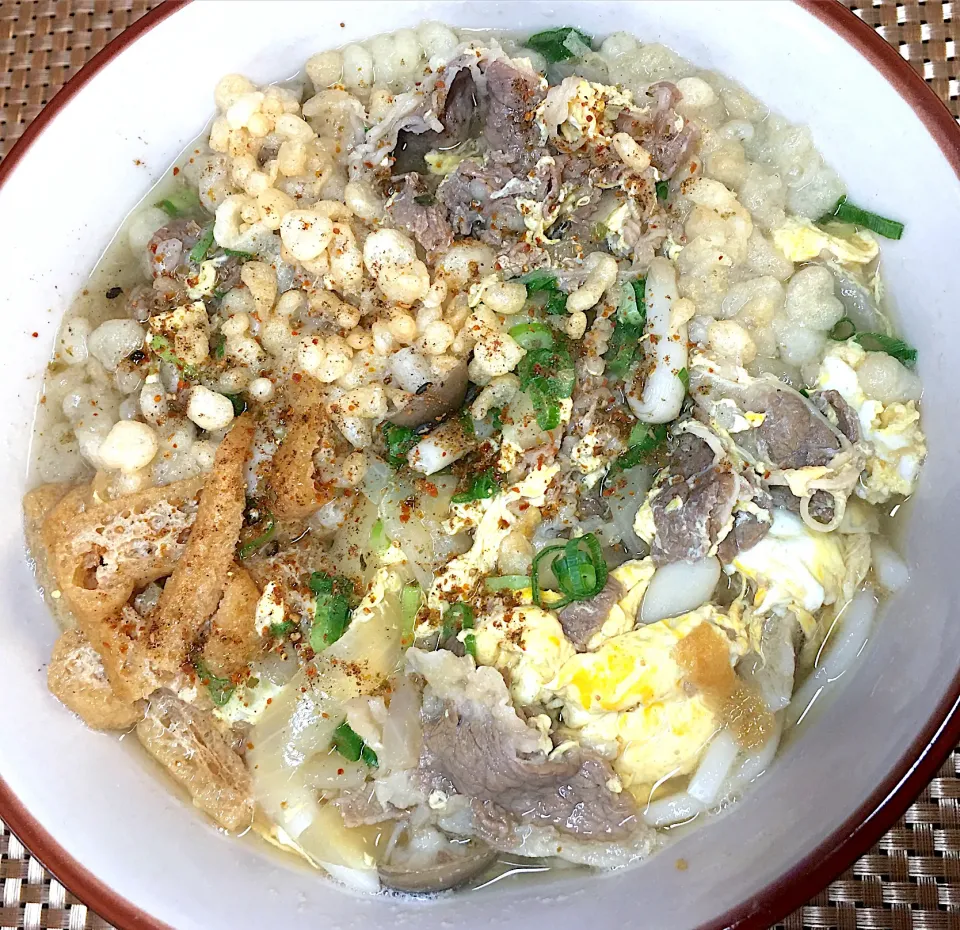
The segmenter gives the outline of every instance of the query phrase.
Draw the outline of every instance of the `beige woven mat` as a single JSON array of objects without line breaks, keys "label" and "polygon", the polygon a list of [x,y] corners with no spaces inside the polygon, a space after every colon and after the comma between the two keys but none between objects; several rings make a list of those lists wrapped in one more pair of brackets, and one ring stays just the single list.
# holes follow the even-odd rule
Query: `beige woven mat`
[{"label": "beige woven mat", "polygon": [[[783,925],[790,930],[874,928],[878,930],[960,930],[960,751],[955,752],[904,818],[870,852],[820,894],[788,918]],[[0,153],[1,157],[58,89],[92,55],[154,5],[158,0],[36,0],[25,2],[0,1]],[[955,47],[960,33],[960,8],[955,19],[950,2],[897,2],[889,0],[845,0],[861,18],[876,28],[923,75],[956,116],[960,116],[960,60]],[[109,926],[70,894],[0,822],[0,930],[51,928],[62,930],[109,930]]]}]

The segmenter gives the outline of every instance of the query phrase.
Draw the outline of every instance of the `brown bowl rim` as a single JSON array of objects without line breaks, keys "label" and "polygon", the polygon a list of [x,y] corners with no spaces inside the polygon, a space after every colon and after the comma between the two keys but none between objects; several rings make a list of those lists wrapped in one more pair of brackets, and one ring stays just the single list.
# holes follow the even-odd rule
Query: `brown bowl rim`
[{"label": "brown bowl rim", "polygon": [[[765,930],[810,899],[858,859],[903,815],[960,741],[960,669],[926,725],[879,786],[852,815],[791,870],[733,909],[702,926],[698,930]],[[797,5],[829,27],[869,61],[908,103],[934,139],[949,164],[960,178],[960,127],[948,109],[913,68],[878,33],[837,0],[793,0]],[[79,900],[121,930],[172,930],[169,926],[140,909],[97,878],[67,852],[29,812],[0,777],[0,818],[22,842]],[[67,82],[36,117],[0,163],[0,186],[4,184],[33,142],[93,76],[149,30],[187,4],[191,0],[164,0],[107,44]]]}]

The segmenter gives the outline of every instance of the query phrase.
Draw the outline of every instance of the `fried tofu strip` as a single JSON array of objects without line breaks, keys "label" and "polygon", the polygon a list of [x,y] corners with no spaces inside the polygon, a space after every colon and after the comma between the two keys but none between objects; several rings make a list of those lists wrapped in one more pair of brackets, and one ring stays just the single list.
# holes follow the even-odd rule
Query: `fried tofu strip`
[{"label": "fried tofu strip", "polygon": [[306,518],[329,500],[329,495],[317,489],[314,479],[315,468],[313,458],[327,423],[327,416],[318,385],[311,379],[305,379],[292,399],[293,412],[289,420],[287,432],[273,458],[268,483],[272,493],[274,514],[281,519],[297,520]]},{"label": "fried tofu strip", "polygon": [[239,418],[217,449],[214,465],[201,493],[199,507],[186,547],[166,583],[156,611],[151,618],[150,644],[163,668],[177,667],[185,662],[204,625],[217,611],[234,559],[245,506],[246,484],[246,463],[250,454],[254,432],[252,417],[246,414]]},{"label": "fried tofu strip", "polygon": [[100,656],[79,629],[65,631],[57,640],[48,669],[48,687],[57,698],[92,728],[106,730],[127,730],[143,717],[143,707],[117,696],[109,681]]},{"label": "fried tofu strip", "polygon": [[264,647],[264,641],[255,627],[256,608],[260,592],[247,570],[235,562],[229,571],[222,598],[216,612],[212,618],[210,632],[204,647],[203,658],[208,669],[217,677],[232,678],[250,665],[260,654]]},{"label": "fried tofu strip", "polygon": [[255,808],[252,779],[239,755],[233,751],[211,715],[182,701],[168,690],[159,690],[151,698],[145,714],[135,730],[143,747],[190,793],[194,805],[206,813],[225,829],[234,832],[244,830],[252,824]]}]

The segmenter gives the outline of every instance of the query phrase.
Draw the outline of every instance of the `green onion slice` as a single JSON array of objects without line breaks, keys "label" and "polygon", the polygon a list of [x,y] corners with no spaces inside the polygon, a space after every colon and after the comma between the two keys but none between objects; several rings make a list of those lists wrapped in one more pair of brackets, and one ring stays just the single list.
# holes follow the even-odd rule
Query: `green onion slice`
[{"label": "green onion slice", "polygon": [[616,464],[623,470],[631,468],[641,463],[666,440],[667,432],[667,426],[663,424],[650,425],[643,423],[636,423],[632,429],[628,441],[628,450],[617,458]]},{"label": "green onion slice", "polygon": [[369,766],[378,767],[378,758],[374,750],[367,746],[360,736],[345,721],[337,727],[333,734],[332,745],[337,752],[349,761],[357,761],[361,760]]},{"label": "green onion slice", "polygon": [[199,207],[199,197],[197,192],[184,186],[179,186],[176,190],[170,193],[168,197],[154,204],[172,217],[179,217]]},{"label": "green onion slice", "polygon": [[858,333],[853,337],[858,344],[867,351],[881,351],[893,357],[906,366],[912,366],[916,361],[918,355],[917,350],[899,338],[888,336],[883,333]]},{"label": "green onion slice", "polygon": [[254,259],[254,254],[246,251],[224,248],[223,251],[226,255],[238,258],[241,261],[246,261]]},{"label": "green onion slice", "polygon": [[193,248],[189,254],[190,261],[196,264],[201,263],[205,258],[214,240],[214,234],[213,227],[211,224],[204,232],[202,236]]},{"label": "green onion slice", "polygon": [[504,575],[502,576],[489,576],[485,578],[484,583],[486,590],[493,592],[504,590],[519,590],[531,586],[531,578],[527,575]]},{"label": "green onion slice", "polygon": [[499,492],[499,486],[491,468],[473,477],[467,491],[453,495],[451,499],[452,503],[463,503],[492,498]]},{"label": "green onion slice", "polygon": [[508,334],[525,350],[548,349],[552,348],[555,342],[553,330],[545,324],[538,322],[516,324],[508,330]]},{"label": "green onion slice", "polygon": [[667,181],[659,181],[655,183],[656,196],[659,201],[666,201],[669,194],[669,185]]},{"label": "green onion slice", "polygon": [[282,621],[284,622],[271,624],[269,627],[269,633],[271,637],[279,639],[284,637],[294,629],[295,624],[291,621]]},{"label": "green onion slice", "polygon": [[224,394],[231,402],[235,416],[241,416],[247,409],[248,405],[246,400],[240,394]]},{"label": "green onion slice", "polygon": [[334,577],[323,571],[312,573],[308,584],[316,599],[314,619],[310,634],[310,646],[318,654],[341,638],[349,624],[351,611],[348,597],[353,595],[353,584],[347,579],[340,576]]},{"label": "green onion slice", "polygon": [[390,545],[390,541],[386,534],[383,521],[379,519],[374,522],[371,528],[371,548],[377,555],[381,556],[386,552]]},{"label": "green onion slice", "polygon": [[555,273],[543,270],[534,270],[520,277],[516,280],[525,285],[528,295],[538,291],[556,291],[558,288],[557,279]]},{"label": "green onion slice", "polygon": [[526,40],[525,45],[541,54],[551,64],[577,56],[575,50],[580,47],[574,42],[570,41],[574,37],[589,50],[592,42],[592,37],[578,29],[571,27],[558,27],[533,34]]},{"label": "green onion slice", "polygon": [[854,336],[856,329],[855,325],[851,319],[845,316],[834,325],[829,332],[829,336],[832,340],[839,341],[845,341]]},{"label": "green onion slice", "polygon": [[241,560],[245,560],[269,542],[274,537],[276,530],[276,522],[272,513],[267,510],[260,522],[264,524],[264,528],[263,532],[240,547],[238,551],[238,555]]},{"label": "green onion slice", "polygon": [[597,595],[606,584],[608,572],[599,541],[592,532],[563,543],[557,543],[546,547],[535,555],[532,566],[531,583],[534,603],[538,606],[543,606],[539,584],[539,564],[544,558],[553,557],[550,565],[560,590],[564,597],[560,602],[549,604],[550,609],[556,610],[574,601],[589,599]]},{"label": "green onion slice", "polygon": [[689,373],[687,368],[683,367],[677,372],[677,376],[683,385],[685,391],[689,391]]},{"label": "green onion slice", "polygon": [[407,454],[417,443],[419,439],[411,428],[388,423],[383,423],[381,428],[387,449],[387,459],[390,464],[399,467],[407,464]]},{"label": "green onion slice", "polygon": [[551,396],[537,383],[531,383],[527,390],[531,400],[539,427],[547,431],[557,428],[560,424],[561,409],[558,401]]},{"label": "green onion slice", "polygon": [[422,591],[419,584],[412,583],[404,586],[401,595],[401,645],[406,647],[412,645],[414,638],[414,632],[417,618],[422,602]]},{"label": "green onion slice", "polygon": [[846,196],[842,196],[833,210],[819,219],[816,223],[821,224],[834,220],[851,223],[869,230],[886,238],[898,240],[902,237],[905,228],[903,223],[893,220],[863,209],[848,202]]}]

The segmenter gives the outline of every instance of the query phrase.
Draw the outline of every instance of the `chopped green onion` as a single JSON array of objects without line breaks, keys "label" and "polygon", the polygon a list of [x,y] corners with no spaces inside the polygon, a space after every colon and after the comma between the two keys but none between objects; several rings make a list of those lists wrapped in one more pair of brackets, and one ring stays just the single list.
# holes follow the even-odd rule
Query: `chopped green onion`
[{"label": "chopped green onion", "polygon": [[667,181],[659,181],[655,183],[656,196],[659,201],[666,201],[669,194],[669,185]]},{"label": "chopped green onion", "polygon": [[472,415],[467,408],[460,413],[460,420],[461,426],[465,434],[469,437],[475,437],[476,431]]},{"label": "chopped green onion", "polygon": [[386,552],[390,545],[390,541],[386,534],[383,521],[379,519],[373,523],[371,530],[371,546],[373,550],[377,555],[381,556]]},{"label": "chopped green onion", "polygon": [[842,196],[833,210],[819,219],[816,223],[821,224],[834,220],[851,223],[869,230],[886,238],[897,240],[901,238],[905,228],[903,223],[889,219],[851,204],[847,200],[846,196]]},{"label": "chopped green onion", "polygon": [[212,297],[217,300],[221,300],[226,295],[227,291],[220,288],[216,288],[213,292]]},{"label": "chopped green onion", "polygon": [[617,458],[616,463],[620,468],[625,470],[641,463],[666,440],[667,428],[665,424],[658,424],[651,426],[644,423],[638,423],[632,428],[628,441],[628,450]]},{"label": "chopped green onion", "polygon": [[636,281],[623,284],[621,288],[621,293],[616,312],[617,319],[622,322],[642,327],[646,323],[646,310],[644,301],[645,285],[643,279],[637,279],[641,282],[638,290]]},{"label": "chopped green onion", "polygon": [[367,746],[360,736],[345,721],[338,726],[333,734],[332,745],[337,752],[349,761],[357,762],[361,760],[369,766],[378,767],[378,758],[374,750]]},{"label": "chopped green onion", "polygon": [[409,646],[413,643],[416,621],[422,602],[422,592],[419,584],[412,583],[404,586],[401,595],[401,646]]},{"label": "chopped green onion", "polygon": [[221,333],[214,338],[213,347],[213,354],[216,359],[223,359],[225,352],[225,336]]},{"label": "chopped green onion", "polygon": [[191,262],[198,264],[204,260],[214,240],[214,233],[212,225],[204,231],[202,236],[190,252],[189,257]]},{"label": "chopped green onion", "polygon": [[558,290],[550,294],[544,307],[544,312],[548,315],[561,315],[567,312],[566,307],[568,295]]},{"label": "chopped green onion", "polygon": [[845,341],[851,338],[855,334],[856,330],[855,325],[851,319],[845,316],[838,321],[832,328],[829,333],[829,337],[833,340],[838,341]]},{"label": "chopped green onion", "polygon": [[548,605],[551,609],[556,610],[574,601],[589,599],[597,595],[606,584],[608,572],[599,541],[592,532],[563,543],[557,543],[546,547],[536,554],[533,560],[531,582],[534,603],[538,606],[543,606],[539,584],[539,564],[546,557],[553,556],[550,566],[557,581],[558,586],[564,598],[559,602]]},{"label": "chopped green onion", "polygon": [[247,402],[240,394],[224,394],[231,402],[235,416],[241,416],[247,409]]},{"label": "chopped green onion", "polygon": [[315,653],[319,653],[340,639],[349,625],[351,611],[348,596],[353,594],[353,584],[347,579],[340,576],[334,577],[322,571],[312,573],[309,580],[309,587],[316,597],[314,620],[310,635],[310,644]]},{"label": "chopped green onion", "polygon": [[879,333],[858,333],[852,338],[867,351],[878,351],[883,352],[893,357],[905,365],[911,366],[916,362],[918,351],[902,340]]},{"label": "chopped green onion", "polygon": [[525,45],[538,52],[550,63],[554,63],[575,57],[575,53],[568,45],[568,40],[575,37],[589,49],[592,42],[592,37],[578,29],[571,27],[558,27],[533,34],[526,40]]},{"label": "chopped green onion", "polygon": [[645,278],[636,278],[631,283],[635,293],[637,305],[642,313],[644,323],[646,316],[645,291]]},{"label": "chopped green onion", "polygon": [[197,192],[185,186],[181,186],[166,198],[154,204],[172,217],[179,217],[199,207],[199,198]]},{"label": "chopped green onion", "polygon": [[531,586],[531,578],[527,575],[504,575],[502,576],[489,576],[485,578],[484,583],[486,590],[493,592],[504,590],[519,590]]},{"label": "chopped green onion", "polygon": [[244,560],[260,549],[272,539],[276,530],[276,522],[273,514],[268,511],[266,511],[260,522],[265,524],[265,528],[262,533],[240,547],[238,551],[238,555],[241,560]]},{"label": "chopped green onion", "polygon": [[[461,601],[448,608],[444,615],[441,633],[441,642],[444,642],[460,630],[471,630],[475,628],[475,617],[473,609],[467,604]],[[476,639],[474,633],[469,633],[463,640],[466,653],[476,658]]]},{"label": "chopped green onion", "polygon": [[528,295],[538,291],[556,291],[558,287],[555,273],[543,270],[534,270],[515,280],[525,285]]},{"label": "chopped green onion", "polygon": [[685,391],[689,391],[689,373],[687,368],[683,367],[677,372],[677,376],[683,385]]},{"label": "chopped green onion", "polygon": [[531,399],[538,424],[541,429],[549,431],[558,427],[560,423],[560,405],[554,398],[546,394],[539,384],[533,383],[528,387],[527,392]]},{"label": "chopped green onion", "polygon": [[211,699],[216,706],[222,707],[230,700],[235,690],[235,686],[231,680],[214,675],[204,661],[198,658],[193,664],[201,683],[208,687]]},{"label": "chopped green onion", "polygon": [[508,329],[508,333],[524,350],[545,349],[552,348],[555,342],[553,330],[541,322],[520,323]]},{"label": "chopped green onion", "polygon": [[491,425],[495,431],[502,431],[503,427],[502,416],[502,408],[496,407],[492,407],[488,412],[491,419]]},{"label": "chopped green onion", "polygon": [[223,251],[226,255],[238,258],[241,261],[251,260],[255,257],[254,254],[246,251],[224,248]]},{"label": "chopped green onion", "polygon": [[399,467],[407,464],[407,453],[420,441],[411,428],[397,425],[388,422],[381,425],[381,429],[387,448],[387,459],[390,464]]},{"label": "chopped green onion", "polygon": [[295,624],[291,621],[283,621],[285,622],[271,624],[269,627],[269,632],[272,637],[279,639],[284,637],[294,629]]},{"label": "chopped green onion", "polygon": [[492,498],[498,493],[499,487],[491,468],[473,477],[467,491],[453,495],[451,499],[452,503],[463,503]]}]

